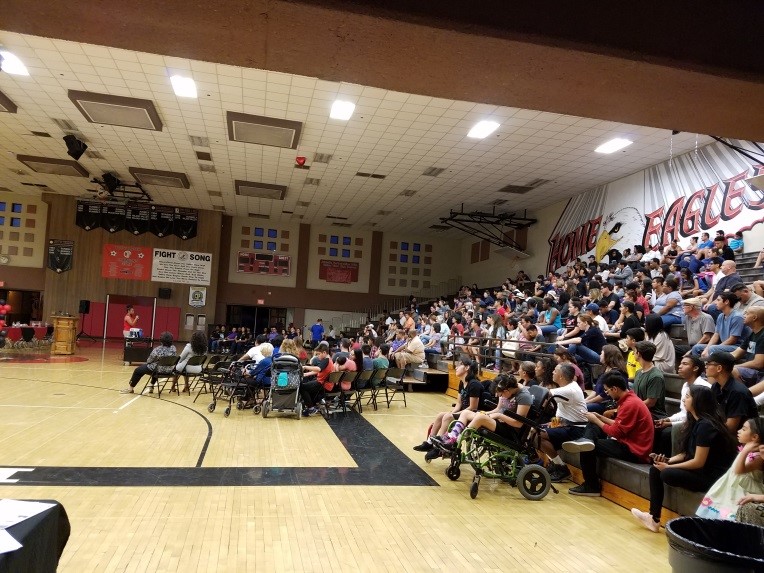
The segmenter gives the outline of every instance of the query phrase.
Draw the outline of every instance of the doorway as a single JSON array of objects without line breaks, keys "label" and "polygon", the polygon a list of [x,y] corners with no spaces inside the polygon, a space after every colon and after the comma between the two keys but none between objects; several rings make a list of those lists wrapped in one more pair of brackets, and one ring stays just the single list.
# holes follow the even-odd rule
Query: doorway
[{"label": "doorway", "polygon": [[287,308],[267,307],[240,305],[228,305],[226,313],[226,323],[230,326],[245,326],[250,328],[255,335],[268,331],[271,327],[276,327],[279,332],[286,328]]}]

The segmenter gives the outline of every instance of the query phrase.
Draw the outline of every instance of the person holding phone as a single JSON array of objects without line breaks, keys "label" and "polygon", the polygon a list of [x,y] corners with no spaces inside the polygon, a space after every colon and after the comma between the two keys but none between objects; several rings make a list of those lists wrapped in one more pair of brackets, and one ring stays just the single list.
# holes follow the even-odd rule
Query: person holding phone
[{"label": "person holding phone", "polygon": [[657,533],[660,528],[660,520],[664,495],[664,484],[674,487],[681,487],[691,491],[706,492],[727,471],[736,455],[736,441],[728,430],[720,413],[713,391],[709,388],[693,384],[684,398],[684,404],[687,414],[680,445],[679,453],[669,458],[662,454],[651,454],[652,466],[649,473],[650,493],[650,512],[644,512],[635,508],[631,509],[632,514],[645,528]]},{"label": "person holding phone", "polygon": [[130,329],[136,327],[139,317],[136,313],[133,305],[127,305],[126,310],[126,314],[123,321],[123,336],[126,338],[130,337]]}]

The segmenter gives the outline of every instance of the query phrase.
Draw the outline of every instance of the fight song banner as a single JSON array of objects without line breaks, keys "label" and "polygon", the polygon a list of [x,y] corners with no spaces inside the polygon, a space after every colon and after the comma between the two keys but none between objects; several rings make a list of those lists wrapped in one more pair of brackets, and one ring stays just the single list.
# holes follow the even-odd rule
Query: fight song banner
[{"label": "fight song banner", "polygon": [[[738,230],[747,232],[764,221],[764,192],[745,182],[750,178],[764,173],[764,165],[754,162],[732,149],[719,143],[714,143],[640,172],[581,194],[570,199],[548,240],[550,248],[547,266],[548,272],[562,271],[577,258],[585,260],[592,254],[599,263],[611,249],[623,250],[640,244],[647,251],[666,246],[675,238],[685,245],[689,238],[708,231],[713,238],[717,230],[723,230],[728,237]],[[732,144],[744,149],[755,157],[761,156],[761,148],[754,143],[731,140]]]},{"label": "fight song banner", "polygon": [[204,253],[154,248],[151,275],[151,281],[199,285],[210,285],[212,268],[212,254]]}]

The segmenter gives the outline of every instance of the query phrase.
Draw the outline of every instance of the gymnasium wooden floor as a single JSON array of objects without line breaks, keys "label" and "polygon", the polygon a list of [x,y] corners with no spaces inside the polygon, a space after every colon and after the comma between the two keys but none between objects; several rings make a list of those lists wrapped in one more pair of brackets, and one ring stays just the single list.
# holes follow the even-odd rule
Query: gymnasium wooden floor
[{"label": "gymnasium wooden floor", "polygon": [[409,571],[669,571],[666,538],[640,528],[625,509],[603,499],[568,496],[569,481],[538,503],[525,500],[514,487],[484,479],[477,499],[471,500],[468,493],[473,471],[464,467],[460,481],[452,482],[444,476],[445,460],[425,465],[422,454],[413,451],[436,412],[449,408],[452,400],[440,394],[410,393],[407,408],[399,405],[327,422],[319,416],[305,419],[254,416],[251,411],[207,412],[208,399],[202,395],[195,405],[187,395],[163,394],[160,401],[152,396],[119,395],[133,370],[121,362],[121,347],[84,343],[78,352],[79,362],[50,362],[30,353],[31,362],[10,361],[8,352],[0,353],[0,498],[57,499],[67,510],[73,531],[58,570],[65,572],[116,571]]}]

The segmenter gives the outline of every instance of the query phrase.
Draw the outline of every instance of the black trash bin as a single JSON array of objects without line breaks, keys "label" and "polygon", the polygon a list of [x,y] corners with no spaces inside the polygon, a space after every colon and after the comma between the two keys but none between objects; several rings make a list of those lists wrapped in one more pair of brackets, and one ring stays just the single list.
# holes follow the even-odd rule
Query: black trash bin
[{"label": "black trash bin", "polygon": [[669,521],[665,526],[669,545],[669,562],[674,573],[720,573],[748,571],[753,572],[764,572],[764,528],[757,526],[722,520],[714,520],[695,517],[681,517]]}]

